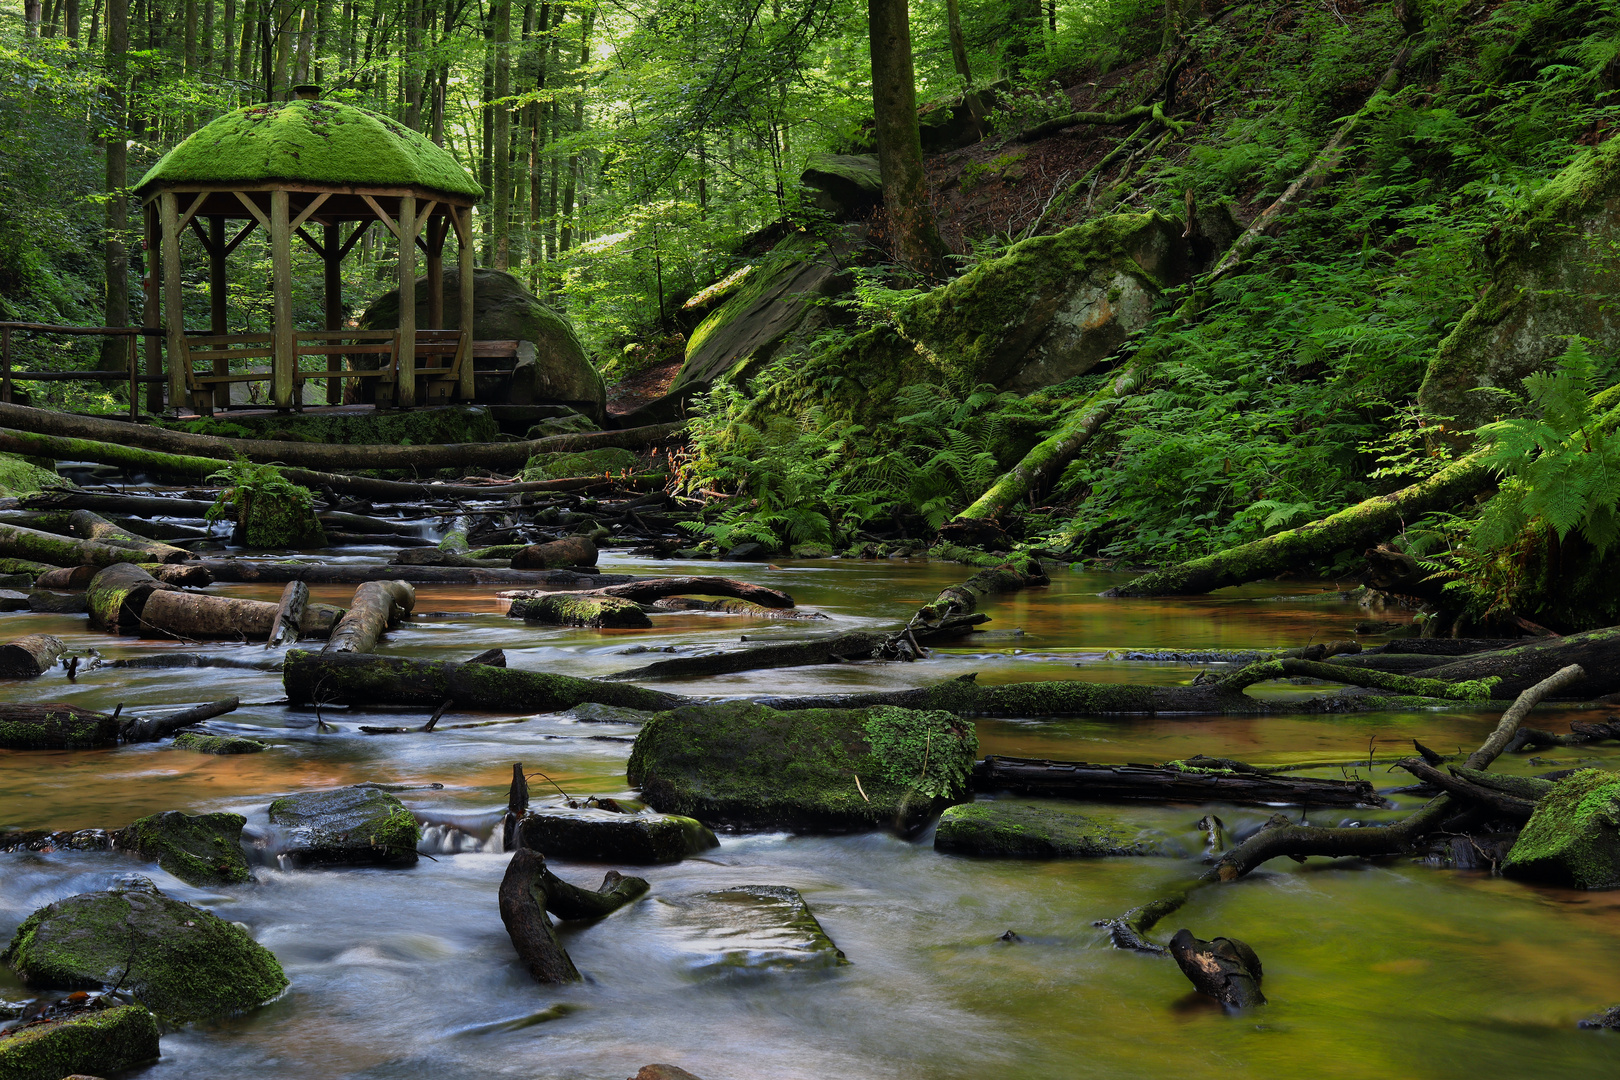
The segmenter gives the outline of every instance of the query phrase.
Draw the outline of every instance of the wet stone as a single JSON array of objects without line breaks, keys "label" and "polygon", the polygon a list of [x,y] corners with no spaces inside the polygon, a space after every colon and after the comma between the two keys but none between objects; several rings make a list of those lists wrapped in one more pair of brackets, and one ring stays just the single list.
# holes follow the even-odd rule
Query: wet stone
[{"label": "wet stone", "polygon": [[719,845],[713,832],[692,818],[654,813],[617,813],[604,809],[574,809],[556,808],[529,814],[520,825],[524,845],[551,858],[642,865],[675,862]]},{"label": "wet stone", "polygon": [[675,946],[689,957],[692,971],[703,974],[831,969],[849,962],[825,932],[797,889],[773,885],[744,885],[682,898],[658,897],[668,920],[684,932]]},{"label": "wet stone", "polygon": [[210,754],[225,755],[256,753],[268,749],[268,744],[245,737],[208,735],[196,732],[182,732],[173,740],[173,746],[178,749]]},{"label": "wet stone", "polygon": [[1085,858],[1111,856],[1149,856],[1174,854],[1160,838],[1149,837],[1065,805],[1017,802],[999,800],[955,805],[942,812],[933,844],[937,851],[967,855],[1008,858]]},{"label": "wet stone", "polygon": [[582,721],[604,723],[641,724],[655,714],[646,711],[612,706],[596,703],[586,703],[574,707],[561,715]]},{"label": "wet stone", "polygon": [[188,884],[200,886],[246,883],[252,879],[240,842],[241,831],[247,821],[243,816],[227,812],[188,816],[178,811],[168,811],[137,820],[117,834],[115,846],[157,862],[162,868]]},{"label": "wet stone", "polygon": [[419,829],[415,817],[392,794],[373,786],[359,786],[298,793],[276,799],[269,807],[269,823],[285,832],[282,856],[291,866],[338,866],[342,865],[407,866],[416,864]]},{"label": "wet stone", "polygon": [[90,1073],[113,1075],[159,1056],[159,1029],[154,1015],[142,1006],[132,1005],[90,1011],[0,1035],[0,1076],[7,1080],[67,1080]]},{"label": "wet stone", "polygon": [[77,894],[35,911],[20,926],[0,959],[9,964],[26,985],[35,989],[88,990],[120,985],[141,1003],[167,1019],[186,1020],[229,1015],[257,1007],[279,995],[288,982],[276,958],[239,927],[201,909],[166,896],[143,877],[130,875],[108,892]]}]

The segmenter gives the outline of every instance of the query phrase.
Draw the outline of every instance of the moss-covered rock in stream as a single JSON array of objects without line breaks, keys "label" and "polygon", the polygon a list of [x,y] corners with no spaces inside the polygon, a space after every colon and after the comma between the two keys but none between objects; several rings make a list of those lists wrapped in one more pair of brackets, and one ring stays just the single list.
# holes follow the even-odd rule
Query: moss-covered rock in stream
[{"label": "moss-covered rock in stream", "polygon": [[247,491],[239,494],[236,500],[237,530],[233,538],[246,547],[272,549],[325,547],[327,543],[324,528],[307,500],[272,492]]},{"label": "moss-covered rock in stream", "polygon": [[1005,858],[1085,858],[1109,856],[1143,856],[1172,854],[1164,843],[1061,804],[1026,803],[996,800],[960,804],[947,808],[941,815],[933,845],[938,852]]},{"label": "moss-covered rock in stream", "polygon": [[782,712],[745,701],[684,707],[655,715],[639,732],[627,768],[630,782],[640,788],[647,803],[660,811],[693,817],[711,826],[744,829],[786,829],[798,832],[843,832],[887,826],[907,835],[926,823],[939,808],[965,798],[978,741],[973,726],[944,711],[924,712],[888,707],[846,710],[816,709]]},{"label": "moss-covered rock in stream", "polygon": [[120,1073],[159,1057],[159,1030],[156,1018],[148,1009],[137,1004],[83,1012],[63,1019],[0,1034],[0,1080],[56,1080],[100,1074]]},{"label": "moss-covered rock in stream", "polygon": [[72,487],[71,482],[52,471],[13,454],[0,454],[0,497],[13,497],[36,493],[49,487],[59,486]]},{"label": "moss-covered rock in stream", "polygon": [[139,819],[119,832],[115,839],[116,846],[158,863],[162,868],[188,884],[203,886],[247,883],[252,878],[239,840],[246,818],[240,815],[220,812],[189,816],[177,811],[167,811]]},{"label": "moss-covered rock in stream", "polygon": [[152,422],[169,429],[210,436],[341,445],[424,445],[496,441],[500,433],[499,426],[488,410],[479,406],[459,405],[440,408],[422,408],[404,411],[340,412],[312,412],[266,415],[225,416],[188,420],[158,420]]},{"label": "moss-covered rock in stream", "polygon": [[35,911],[21,925],[1,957],[30,988],[71,990],[121,986],[152,1011],[176,1021],[229,1015],[257,1007],[281,994],[288,981],[275,957],[244,930],[204,910],[166,896],[143,878],[105,892],[74,895]]},{"label": "moss-covered rock in stream", "polygon": [[760,972],[831,969],[847,963],[844,953],[834,944],[798,891],[783,885],[745,885],[688,896],[658,896],[656,910],[671,929],[675,951],[688,957],[688,965],[695,974],[710,976]]},{"label": "moss-covered rock in stream", "polygon": [[639,462],[634,452],[620,448],[603,448],[594,450],[570,453],[545,453],[532,456],[519,476],[521,480],[528,482],[623,473],[633,471]]},{"label": "moss-covered rock in stream", "polygon": [[269,748],[267,743],[245,737],[208,735],[197,732],[187,731],[179,734],[175,737],[172,744],[174,748],[202,753],[221,755],[234,755],[261,752]]},{"label": "moss-covered rock in stream", "polygon": [[523,845],[552,858],[643,865],[670,863],[718,846],[718,840],[709,828],[689,817],[651,813],[617,813],[600,809],[574,809],[551,807],[539,809],[525,817],[520,826]]},{"label": "moss-covered rock in stream", "polygon": [[269,806],[269,824],[285,831],[282,854],[294,866],[372,865],[393,867],[412,866],[418,861],[417,846],[420,834],[416,818],[392,794],[373,786],[356,786],[298,793],[275,799]]},{"label": "moss-covered rock in stream", "polygon": [[1436,350],[1419,393],[1419,404],[1425,413],[1444,422],[1444,429],[1458,436],[1502,414],[1504,402],[1514,400],[1489,391],[1500,388],[1517,396],[1523,377],[1550,368],[1574,335],[1589,339],[1597,356],[1620,352],[1620,314],[1612,300],[1620,290],[1620,142],[1612,139],[1588,150],[1532,195],[1526,213],[1503,229],[1492,249],[1494,264],[1490,286]]},{"label": "moss-covered rock in stream", "polygon": [[1502,874],[1519,879],[1583,889],[1620,889],[1620,773],[1586,768],[1559,781],[1539,802],[1502,866]]}]

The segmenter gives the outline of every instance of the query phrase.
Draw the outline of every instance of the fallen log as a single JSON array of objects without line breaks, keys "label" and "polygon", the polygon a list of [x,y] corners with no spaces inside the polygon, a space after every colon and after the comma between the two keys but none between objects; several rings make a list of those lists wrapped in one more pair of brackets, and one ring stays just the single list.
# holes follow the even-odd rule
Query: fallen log
[{"label": "fallen log", "polygon": [[184,728],[233,711],[239,707],[239,698],[232,697],[164,715],[152,717],[138,717],[126,722],[120,731],[121,739],[130,742],[155,741],[172,735]]},{"label": "fallen log", "polygon": [[189,455],[228,461],[239,456],[259,464],[273,463],[318,470],[358,471],[384,469],[416,471],[474,467],[511,472],[522,468],[533,454],[611,448],[638,449],[657,445],[681,433],[684,423],[670,423],[618,430],[560,435],[537,439],[489,443],[431,444],[417,446],[314,443],[215,437],[0,402],[0,426],[23,432],[81,440],[116,443],[174,455]]},{"label": "fallen log", "polygon": [[235,697],[156,717],[130,717],[120,721],[118,712],[111,714],[80,708],[66,703],[16,704],[0,702],[0,749],[86,749],[113,745],[121,741],[151,741],[165,737],[185,727],[234,710],[239,704]]},{"label": "fallen log", "polygon": [[315,653],[296,649],[288,651],[283,673],[284,688],[292,705],[414,705],[435,707],[447,700],[462,708],[517,713],[556,713],[587,702],[648,711],[662,711],[694,703],[692,699],[634,686],[475,663],[460,663],[352,653]]},{"label": "fallen log", "polygon": [[46,634],[33,634],[10,641],[0,646],[0,678],[23,679],[37,677],[52,667],[67,647],[59,638]]},{"label": "fallen log", "polygon": [[[641,603],[648,603],[666,597],[681,595],[695,595],[727,597],[752,601],[764,607],[786,609],[795,607],[794,599],[787,593],[734,579],[706,576],[632,579],[622,583],[605,583],[580,595],[615,597]],[[503,599],[528,599],[542,594],[519,591],[509,591],[498,594]]]},{"label": "fallen log", "polygon": [[295,580],[285,585],[267,640],[268,647],[277,647],[290,637],[296,641],[300,635],[299,630],[303,613],[309,602],[309,590],[307,584]]},{"label": "fallen log", "polygon": [[982,598],[1020,591],[1029,587],[1049,585],[1050,579],[1036,559],[1026,557],[990,568],[982,569],[960,584],[945,587],[932,602],[921,610],[921,616],[926,623],[933,623],[952,615],[973,614]]},{"label": "fallen log", "polygon": [[35,588],[59,590],[81,590],[87,587],[102,568],[92,564],[83,564],[75,566],[55,568],[41,575],[34,582]]},{"label": "fallen log", "polygon": [[414,590],[408,583],[396,581],[374,581],[361,584],[355,593],[350,607],[332,631],[323,653],[371,653],[382,635],[410,613],[414,606]]},{"label": "fallen log", "polygon": [[0,575],[26,575],[36,580],[41,576],[59,567],[52,564],[33,560],[10,557],[0,557]]},{"label": "fallen log", "polygon": [[677,657],[600,677],[610,681],[646,681],[705,677],[759,669],[824,664],[849,659],[866,659],[888,640],[888,633],[852,632],[821,639],[754,646],[746,649],[700,656]]},{"label": "fallen log", "polygon": [[22,496],[21,503],[26,510],[62,510],[85,509],[103,513],[134,515],[142,517],[172,517],[201,521],[215,504],[211,501],[154,495],[137,495],[63,488]]},{"label": "fallen log", "polygon": [[1508,794],[1474,782],[1450,772],[1443,772],[1418,759],[1405,759],[1398,766],[1421,780],[1464,802],[1480,806],[1507,820],[1522,823],[1528,821],[1534,808],[1534,802]]},{"label": "fallen log", "polygon": [[50,564],[55,567],[66,567],[90,564],[104,567],[122,563],[153,562],[152,556],[140,550],[93,541],[75,539],[15,525],[0,524],[0,556]]},{"label": "fallen log", "polygon": [[[666,597],[654,601],[648,606],[658,612],[702,611],[734,616],[768,619],[825,620],[829,617],[820,612],[789,609],[768,608],[751,601],[732,599],[703,600],[690,597]],[[985,621],[985,617],[980,616],[978,621]]]},{"label": "fallen log", "polygon": [[132,534],[88,509],[72,511],[68,519],[69,526],[75,534],[86,540],[127,548],[144,554],[143,562],[168,563],[186,562],[196,558],[193,552]]},{"label": "fallen log", "polygon": [[89,624],[93,628],[116,633],[139,627],[141,615],[150,597],[154,592],[175,590],[175,586],[159,581],[141,567],[130,563],[121,563],[102,570],[85,586]]},{"label": "fallen log", "polygon": [[1244,1008],[1266,1004],[1266,998],[1261,991],[1262,965],[1253,949],[1241,941],[1220,937],[1208,942],[1197,938],[1184,927],[1173,936],[1168,947],[1170,954],[1198,992],[1213,998],[1232,1008]]},{"label": "fallen log", "polygon": [[282,584],[291,581],[302,581],[309,584],[358,584],[368,581],[400,581],[420,584],[441,583],[466,584],[516,584],[570,588],[623,584],[636,581],[632,575],[583,574],[565,570],[537,571],[383,564],[359,565],[288,561],[264,561],[241,559],[203,560],[191,565],[210,573],[215,581],[226,583]]},{"label": "fallen log", "polygon": [[634,629],[650,627],[651,621],[639,605],[632,601],[599,593],[553,592],[513,600],[507,612],[509,616],[533,623],[599,628]]},{"label": "fallen log", "polygon": [[972,780],[974,790],[983,792],[1006,791],[1026,795],[1105,801],[1145,799],[1169,802],[1222,802],[1246,805],[1359,806],[1390,807],[1369,782],[1286,777],[1261,773],[1212,771],[1165,765],[1113,765],[1068,761],[1002,757],[991,755],[975,764]]},{"label": "fallen log", "polygon": [[517,570],[530,570],[596,566],[599,554],[597,547],[587,536],[571,536],[546,543],[526,546],[511,556],[511,568]]},{"label": "fallen log", "polygon": [[[280,609],[277,603],[203,593],[176,591],[158,591],[148,597],[138,617],[140,636],[147,638],[169,638],[192,641],[213,640],[255,641],[268,640]],[[318,639],[328,637],[343,616],[343,609],[327,604],[306,605],[300,616],[298,631],[300,636]]]}]

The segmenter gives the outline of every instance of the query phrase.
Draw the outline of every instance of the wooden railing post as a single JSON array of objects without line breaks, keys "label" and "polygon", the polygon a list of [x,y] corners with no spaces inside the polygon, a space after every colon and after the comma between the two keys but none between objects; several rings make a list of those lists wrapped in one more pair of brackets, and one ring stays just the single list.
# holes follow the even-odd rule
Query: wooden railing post
[{"label": "wooden railing post", "polygon": [[138,423],[139,419],[138,378],[139,371],[138,356],[138,339],[140,335],[131,328],[126,335],[129,390],[129,405],[131,422]]},{"label": "wooden railing post", "polygon": [[8,404],[12,402],[12,392],[11,327],[5,326],[0,331],[3,336],[0,340],[0,370],[0,400]]}]

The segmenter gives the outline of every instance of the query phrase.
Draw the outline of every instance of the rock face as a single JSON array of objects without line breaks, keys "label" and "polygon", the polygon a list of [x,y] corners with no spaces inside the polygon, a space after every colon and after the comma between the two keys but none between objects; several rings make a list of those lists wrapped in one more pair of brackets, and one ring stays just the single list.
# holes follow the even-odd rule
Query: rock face
[{"label": "rock face", "polygon": [[[479,376],[474,382],[477,401],[514,405],[549,403],[568,405],[599,423],[605,418],[606,389],[569,320],[540,301],[513,274],[479,267],[474,274],[475,303],[473,332],[475,340],[518,340],[520,345],[516,368],[511,374]],[[361,328],[391,328],[398,325],[399,301],[397,289],[378,297],[361,317]],[[444,272],[444,329],[460,329],[459,270],[447,266]],[[428,328],[428,285],[425,276],[415,283],[416,326]]]},{"label": "rock face", "polygon": [[801,176],[801,183],[812,192],[812,204],[841,221],[857,217],[878,204],[882,198],[882,185],[878,159],[875,154],[857,155],[819,155],[813,158]]},{"label": "rock face", "polygon": [[130,1005],[84,1013],[0,1036],[0,1078],[7,1080],[60,1080],[71,1075],[118,1073],[159,1057],[159,1030],[155,1016],[143,1006]]},{"label": "rock face", "polygon": [[252,879],[239,840],[246,819],[238,814],[220,813],[188,816],[178,811],[168,811],[138,820],[116,834],[116,846],[156,862],[165,870],[189,884],[201,886],[245,883]]},{"label": "rock face", "polygon": [[1038,804],[1004,801],[961,803],[942,812],[933,846],[938,852],[1006,858],[1075,858],[1160,855],[1168,854],[1160,843],[1135,836],[1111,823],[1088,816],[1071,807],[1054,804]]},{"label": "rock face", "polygon": [[785,829],[801,832],[842,832],[888,827],[907,835],[924,825],[940,807],[964,799],[978,744],[973,726],[946,712],[923,712],[894,708],[778,711],[749,702],[688,706],[653,716],[638,734],[627,769],[630,782],[640,787],[647,803],[660,811],[693,817],[709,826],[745,829]]},{"label": "rock face", "polygon": [[294,794],[274,800],[269,807],[269,823],[286,830],[285,858],[294,866],[364,865],[398,867],[414,865],[418,860],[416,848],[420,831],[414,816],[392,794],[374,787],[356,786]]},{"label": "rock face", "polygon": [[826,325],[826,310],[813,301],[840,292],[850,283],[833,247],[807,234],[792,233],[755,264],[729,298],[697,326],[689,336],[684,361],[671,393],[692,393],[725,378],[735,380],[751,375],[790,344],[801,341]]},{"label": "rock face", "polygon": [[667,919],[687,934],[676,946],[692,957],[692,970],[704,974],[835,968],[848,962],[820,924],[798,891],[789,887],[772,885],[746,885],[680,898],[659,898]]},{"label": "rock face", "polygon": [[597,809],[574,810],[561,808],[540,810],[525,817],[520,826],[524,846],[538,851],[549,858],[643,865],[677,862],[685,857],[719,846],[712,830],[690,817],[650,813],[626,814]]},{"label": "rock face", "polygon": [[106,892],[78,894],[35,911],[23,922],[0,959],[10,964],[26,985],[38,989],[95,989],[105,985],[122,985],[150,1010],[177,1021],[228,1015],[257,1007],[279,995],[288,982],[276,958],[240,928],[205,911],[165,896],[143,878],[133,883]]},{"label": "rock face", "polygon": [[1574,888],[1591,889],[1620,888],[1620,774],[1588,768],[1558,781],[1549,793],[1542,798],[1501,867],[1504,874],[1511,877]]},{"label": "rock face", "polygon": [[1526,216],[1503,229],[1491,252],[1494,262],[1491,285],[1437,349],[1419,394],[1419,404],[1427,415],[1445,421],[1443,430],[1456,435],[1496,418],[1502,411],[1502,397],[1474,390],[1497,387],[1518,394],[1523,377],[1549,368],[1575,334],[1592,341],[1594,355],[1611,355],[1620,349],[1620,314],[1612,300],[1620,290],[1620,143],[1612,139],[1587,151],[1533,196]]}]

